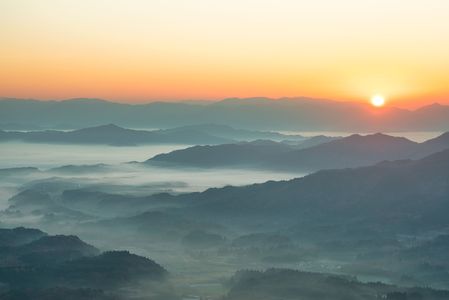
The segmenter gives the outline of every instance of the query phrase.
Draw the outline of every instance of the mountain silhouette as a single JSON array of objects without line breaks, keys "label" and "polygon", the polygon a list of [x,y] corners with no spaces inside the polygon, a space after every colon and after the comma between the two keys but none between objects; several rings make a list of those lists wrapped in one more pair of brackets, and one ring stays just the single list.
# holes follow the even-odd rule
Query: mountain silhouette
[{"label": "mountain silhouette", "polygon": [[390,107],[375,109],[368,104],[351,102],[340,102],[328,100],[299,97],[274,99],[264,98],[231,98],[216,102],[197,103],[187,102],[154,102],[146,104],[132,104],[115,103],[97,99],[74,99],[62,101],[43,101],[5,98],[0,101],[0,128],[17,129],[55,128],[72,129],[112,123],[132,128],[169,128],[190,125],[216,123],[242,128],[248,128],[260,130],[343,131],[364,131],[369,132],[384,131],[447,131],[449,127],[449,106],[436,104],[422,107],[416,110],[409,110]]},{"label": "mountain silhouette", "polygon": [[36,143],[53,143],[76,144],[97,144],[120,145],[124,146],[146,144],[219,144],[263,138],[278,140],[290,139],[303,140],[302,136],[287,135],[271,132],[244,130],[222,125],[210,124],[180,127],[176,128],[160,130],[140,130],[126,129],[113,124],[104,125],[68,131],[60,131],[54,130],[22,132],[14,131],[0,131],[0,142],[11,141],[22,141]]},{"label": "mountain silhouette", "polygon": [[[285,144],[269,144],[247,143],[207,146],[197,146],[175,151],[165,154],[160,154],[150,159],[146,163],[153,164],[177,166],[210,167],[221,167],[232,166],[279,170],[310,172],[323,169],[346,168],[365,166],[380,162],[384,160],[414,159],[423,157],[449,148],[449,132],[422,143],[414,142],[402,137],[395,137],[378,133],[364,136],[356,134],[347,137],[320,143],[306,148],[301,148],[301,142],[297,147]],[[307,143],[306,139],[303,143]]]},{"label": "mountain silhouette", "polygon": [[[387,161],[371,166],[352,169],[340,169],[320,171],[304,177],[287,181],[269,182],[240,187],[212,188],[204,192],[177,196],[180,203],[185,203],[187,212],[216,220],[220,218],[241,218],[245,219],[260,218],[266,222],[272,218],[276,220],[301,220],[302,225],[338,223],[349,224],[353,222],[367,223],[376,228],[392,230],[422,230],[449,225],[446,215],[449,210],[449,180],[449,149],[418,160]],[[386,221],[389,225],[384,227]]]}]

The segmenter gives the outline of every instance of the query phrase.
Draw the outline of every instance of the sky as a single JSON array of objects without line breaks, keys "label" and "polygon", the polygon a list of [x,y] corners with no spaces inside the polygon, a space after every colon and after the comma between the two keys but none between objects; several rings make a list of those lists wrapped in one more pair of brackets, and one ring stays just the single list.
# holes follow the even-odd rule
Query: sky
[{"label": "sky", "polygon": [[0,96],[25,98],[62,99],[77,97],[101,98],[125,102],[145,102],[157,100],[216,100],[229,97],[244,97],[263,96],[276,98],[301,96],[351,101],[368,101],[372,95],[382,94],[389,104],[402,107],[415,107],[434,102],[449,103],[449,0],[439,0],[196,0],[0,0]]}]

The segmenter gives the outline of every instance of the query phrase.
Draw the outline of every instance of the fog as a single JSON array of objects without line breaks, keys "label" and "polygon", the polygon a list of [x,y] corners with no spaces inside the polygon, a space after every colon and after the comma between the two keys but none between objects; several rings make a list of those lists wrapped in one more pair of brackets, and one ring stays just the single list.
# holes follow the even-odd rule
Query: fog
[{"label": "fog", "polygon": [[[42,172],[22,173],[3,178],[0,182],[0,209],[8,208],[8,199],[33,182],[53,182],[58,181],[74,188],[88,188],[106,193],[128,194],[137,196],[141,196],[164,192],[175,193],[203,191],[211,187],[222,187],[228,185],[243,185],[265,182],[269,180],[286,180],[304,175],[304,174],[235,169],[217,169],[209,170],[188,168],[182,169],[167,169],[127,162],[143,161],[157,154],[187,147],[187,145],[161,145],[122,147],[90,145],[86,146],[76,145],[60,145],[21,143],[4,143],[0,149],[0,168],[37,167]],[[35,216],[3,217],[3,222],[14,224],[32,224],[40,219]],[[73,165],[80,166],[79,171],[55,171],[51,169],[66,165]],[[95,168],[96,164],[107,164],[107,169]],[[88,166],[93,166],[90,170]]]},{"label": "fog", "polygon": [[30,166],[42,168],[49,168],[72,164],[76,165],[87,164],[96,164],[100,163],[111,164],[134,161],[143,161],[157,154],[171,151],[188,147],[190,145],[155,145],[133,146],[123,146],[123,147],[99,145],[90,145],[86,146],[82,145],[46,144],[40,144],[16,142],[10,142],[6,143],[2,143],[0,147],[0,168],[23,167],[28,167]]},{"label": "fog", "polygon": [[[306,271],[355,276],[361,281],[381,281],[385,283],[428,286],[448,289],[445,277],[436,272],[421,271],[420,267],[426,259],[413,256],[414,246],[418,239],[424,244],[436,237],[425,233],[410,237],[413,242],[400,240],[388,230],[373,234],[381,224],[375,220],[355,226],[352,219],[342,223],[333,213],[323,218],[319,215],[326,212],[325,205],[319,207],[320,213],[313,212],[315,200],[310,202],[309,211],[294,206],[295,201],[301,198],[300,191],[288,183],[278,191],[277,183],[264,184],[261,191],[253,188],[210,190],[207,199],[196,198],[199,194],[187,194],[230,185],[238,186],[297,178],[307,175],[303,173],[273,172],[244,169],[220,168],[209,169],[172,167],[165,168],[141,163],[154,155],[188,147],[190,145],[158,145],[129,147],[32,144],[28,143],[3,143],[0,151],[0,192],[0,222],[2,227],[24,226],[41,229],[52,235],[62,234],[75,235],[102,251],[113,250],[125,250],[154,260],[170,272],[170,283],[174,289],[161,284],[160,289],[172,291],[183,299],[253,299],[249,298],[231,298],[241,292],[238,285],[229,287],[229,280],[238,270],[266,270],[272,268],[283,268]],[[326,183],[318,180],[319,185],[309,181],[312,194],[319,191],[330,203],[345,203],[346,194],[338,196],[342,189],[331,189],[340,177],[336,176]],[[264,276],[273,276],[273,282],[278,282],[277,277],[316,276],[285,273],[247,274],[263,281]],[[294,212],[293,218],[288,209],[280,212],[275,208],[289,202]],[[147,286],[135,293],[151,293]],[[405,259],[389,261],[394,254]],[[414,278],[403,277],[408,272],[414,272]],[[36,168],[6,170],[5,168],[38,167]],[[221,298],[231,290],[230,298]],[[348,192],[357,187],[345,186]],[[208,210],[207,202],[212,202],[212,209]],[[432,263],[440,263],[437,258]]]},{"label": "fog", "polygon": [[[303,173],[272,172],[236,169],[219,169],[209,170],[189,168],[180,169],[161,168],[128,163],[126,162],[142,162],[158,154],[188,147],[190,145],[152,145],[128,147],[121,147],[94,145],[65,145],[18,143],[2,143],[0,150],[0,168],[35,167],[45,171],[62,166],[71,165],[84,166],[88,165],[107,164],[111,166],[108,172],[82,172],[77,178],[83,178],[92,183],[97,182],[121,185],[153,185],[175,183],[174,192],[199,191],[212,187],[221,187],[227,185],[244,185],[264,182],[270,180],[285,180],[303,176]],[[33,179],[41,179],[49,176],[51,172],[38,175],[34,175]],[[74,177],[73,173],[58,174],[58,176],[67,178]],[[32,178],[21,178],[27,182]]]},{"label": "fog", "polygon": [[[273,180],[286,180],[305,175],[300,173],[270,172],[253,170],[229,169],[162,168],[138,163],[146,160],[157,154],[187,147],[190,145],[157,145],[128,147],[35,144],[15,142],[16,143],[3,143],[0,149],[0,168],[37,167],[25,172],[4,172],[0,181],[0,209],[4,211],[1,216],[1,225],[9,227],[24,226],[42,229],[51,234],[76,234],[84,240],[104,250],[113,249],[122,249],[154,259],[170,270],[175,276],[173,280],[179,288],[194,296],[204,290],[208,291],[212,289],[212,294],[223,293],[222,278],[231,276],[240,266],[240,262],[213,262],[208,255],[198,257],[195,249],[189,254],[185,248],[176,242],[181,236],[166,241],[162,234],[151,235],[151,241],[139,232],[132,233],[128,230],[115,229],[103,231],[94,226],[93,228],[76,225],[84,220],[66,213],[64,209],[47,206],[28,209],[28,204],[38,200],[37,191],[46,191],[53,197],[59,197],[64,190],[79,189],[118,195],[146,196],[163,192],[174,194],[202,191],[212,187],[221,187],[229,185],[245,185]],[[15,195],[27,190],[34,191],[29,197],[25,195],[25,205],[18,204],[12,209],[9,199]],[[100,214],[89,218],[89,222],[100,220],[105,217]],[[80,213],[87,213],[91,216],[93,211],[80,209]],[[188,227],[179,231],[187,233],[192,229]],[[68,168],[58,168],[67,165],[76,166]],[[54,215],[50,222],[48,215]],[[192,267],[197,270],[192,275]],[[73,209],[69,204],[68,209]]]}]

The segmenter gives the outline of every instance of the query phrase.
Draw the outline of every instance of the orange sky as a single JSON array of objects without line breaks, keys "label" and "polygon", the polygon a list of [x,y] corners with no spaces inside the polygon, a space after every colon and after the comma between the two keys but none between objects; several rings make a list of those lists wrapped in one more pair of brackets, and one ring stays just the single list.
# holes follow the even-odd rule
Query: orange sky
[{"label": "orange sky", "polygon": [[342,100],[368,101],[372,94],[383,94],[391,105],[413,107],[432,102],[449,103],[449,0],[316,0],[312,1],[290,0],[108,0],[1,0],[0,8],[0,96],[51,99],[78,97],[95,97],[121,101],[138,102],[155,100],[204,99],[259,96],[276,97],[306,96]]}]

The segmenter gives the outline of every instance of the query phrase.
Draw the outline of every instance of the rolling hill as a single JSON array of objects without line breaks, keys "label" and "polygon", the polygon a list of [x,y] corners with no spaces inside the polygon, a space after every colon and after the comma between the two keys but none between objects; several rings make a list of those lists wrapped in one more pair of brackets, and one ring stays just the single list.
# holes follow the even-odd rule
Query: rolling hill
[{"label": "rolling hill", "polygon": [[209,189],[204,192],[177,196],[186,206],[186,213],[197,214],[217,221],[221,218],[235,218],[245,220],[257,218],[269,223],[270,219],[283,220],[299,220],[306,226],[321,224],[343,224],[347,226],[356,222],[360,228],[364,224],[380,230],[406,231],[415,230],[426,230],[430,228],[440,228],[449,225],[446,215],[449,210],[449,149],[418,160],[408,160],[385,162],[371,166],[358,168],[320,171],[304,177],[288,181],[270,182],[240,187],[230,187]]},{"label": "rolling hill", "polygon": [[401,137],[395,137],[379,133],[365,136],[357,134],[347,137],[320,143],[303,149],[300,144],[296,147],[291,145],[271,143],[250,143],[230,144],[211,146],[197,146],[175,151],[165,154],[160,154],[150,159],[145,163],[162,165],[203,167],[225,167],[258,168],[270,170],[281,170],[305,172],[310,172],[324,169],[345,168],[365,166],[380,162],[384,160],[413,159],[420,158],[449,148],[449,134],[447,133],[422,143],[417,143]]},{"label": "rolling hill", "polygon": [[273,132],[257,131],[238,129],[229,126],[212,124],[189,126],[160,130],[151,130],[153,131],[127,129],[111,124],[68,131],[60,131],[54,130],[21,132],[19,131],[0,131],[0,142],[17,141],[36,143],[81,144],[102,144],[122,146],[127,146],[147,144],[220,144],[238,141],[256,140],[262,138],[277,140],[304,140],[303,136],[295,135],[285,135]]}]

